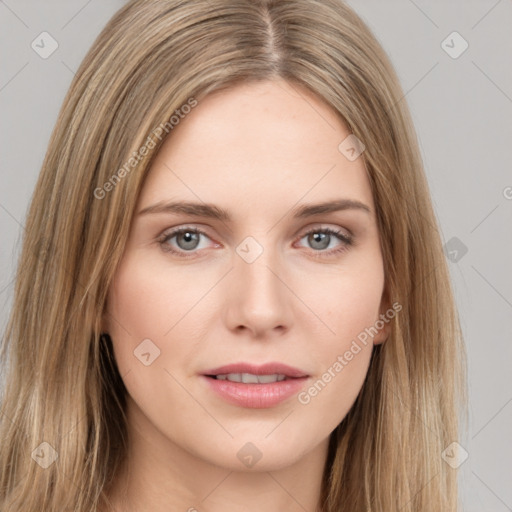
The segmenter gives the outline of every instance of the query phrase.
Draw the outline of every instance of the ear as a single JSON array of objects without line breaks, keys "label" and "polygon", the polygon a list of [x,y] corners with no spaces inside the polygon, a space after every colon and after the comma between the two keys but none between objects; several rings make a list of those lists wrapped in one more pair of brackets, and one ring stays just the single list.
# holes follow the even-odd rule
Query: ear
[{"label": "ear", "polygon": [[378,333],[374,336],[373,341],[374,345],[378,345],[384,343],[388,338],[390,334],[391,328],[391,323],[392,319],[387,316],[386,312],[391,309],[391,305],[388,296],[387,290],[385,290],[383,294],[379,311],[379,317],[376,321],[376,328],[378,329]]}]

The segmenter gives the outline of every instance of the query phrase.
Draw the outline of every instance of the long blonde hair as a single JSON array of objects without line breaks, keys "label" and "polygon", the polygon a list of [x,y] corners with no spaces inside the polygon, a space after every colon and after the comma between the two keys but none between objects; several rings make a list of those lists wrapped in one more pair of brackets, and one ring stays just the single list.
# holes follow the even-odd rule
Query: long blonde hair
[{"label": "long blonde hair", "polygon": [[[366,381],[351,411],[332,434],[323,479],[321,511],[448,512],[457,511],[457,472],[442,459],[442,451],[459,437],[461,420],[466,421],[466,368],[465,351],[437,222],[431,202],[415,132],[399,81],[385,52],[360,18],[340,0],[133,0],[118,11],[98,37],[75,76],[56,123],[29,210],[17,273],[13,306],[2,343],[2,362],[6,372],[0,423],[0,509],[6,512],[51,512],[96,510],[126,453],[125,387],[100,326],[108,289],[125,247],[135,203],[152,161],[167,134],[172,135],[170,119],[181,106],[238,83],[281,78],[308,89],[328,103],[366,148],[363,154],[375,202],[385,270],[385,294],[403,307],[395,318],[388,341],[374,348]],[[141,159],[138,150],[151,139],[154,147]],[[35,462],[41,456],[55,461],[46,468]],[[119,169],[137,155],[137,164]]]}]

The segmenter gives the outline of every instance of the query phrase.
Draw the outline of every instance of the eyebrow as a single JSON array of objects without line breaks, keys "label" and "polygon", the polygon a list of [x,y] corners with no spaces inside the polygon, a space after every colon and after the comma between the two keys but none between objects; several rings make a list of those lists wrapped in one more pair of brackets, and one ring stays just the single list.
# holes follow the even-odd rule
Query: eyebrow
[{"label": "eyebrow", "polygon": [[[139,211],[138,215],[166,213],[183,214],[199,217],[204,217],[216,219],[225,222],[232,222],[232,216],[228,211],[213,204],[178,201],[174,202],[160,201]],[[371,210],[369,206],[357,200],[349,199],[340,199],[314,204],[304,204],[299,207],[292,209],[293,217],[299,219],[317,215],[346,210],[356,210],[365,212],[371,215]]]}]

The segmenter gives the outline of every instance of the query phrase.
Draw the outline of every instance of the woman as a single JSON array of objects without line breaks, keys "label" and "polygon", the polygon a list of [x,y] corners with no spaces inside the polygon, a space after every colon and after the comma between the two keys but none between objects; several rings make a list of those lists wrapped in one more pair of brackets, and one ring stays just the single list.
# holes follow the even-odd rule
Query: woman
[{"label": "woman", "polygon": [[56,125],[30,208],[16,284],[14,305],[1,351],[8,369],[2,402],[0,466],[0,509],[11,512],[58,511],[268,510],[363,511],[457,511],[456,464],[446,464],[446,450],[459,440],[459,413],[465,400],[464,348],[439,234],[410,116],[397,78],[387,57],[367,27],[349,7],[337,0],[181,1],[135,0],[122,7],[99,36],[76,74]]}]

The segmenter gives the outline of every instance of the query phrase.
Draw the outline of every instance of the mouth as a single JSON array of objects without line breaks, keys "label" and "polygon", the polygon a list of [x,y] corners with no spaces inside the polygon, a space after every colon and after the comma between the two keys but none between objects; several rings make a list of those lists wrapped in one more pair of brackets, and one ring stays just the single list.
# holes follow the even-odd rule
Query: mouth
[{"label": "mouth", "polygon": [[227,401],[235,405],[248,408],[266,408],[273,407],[284,401],[300,391],[308,379],[308,374],[296,368],[279,363],[268,363],[260,366],[256,366],[245,363],[239,363],[220,367],[206,372],[201,375],[210,386],[207,386]]},{"label": "mouth", "polygon": [[219,380],[227,380],[233,382],[240,382],[248,384],[264,384],[277,382],[299,378],[310,377],[307,373],[295,367],[277,362],[270,362],[259,366],[248,363],[238,363],[226,365],[204,372],[203,375]]},{"label": "mouth", "polygon": [[264,374],[260,375],[249,373],[227,373],[229,374],[205,375],[205,376],[213,379],[248,384],[267,384],[296,379],[300,377],[291,377],[284,374]]}]

